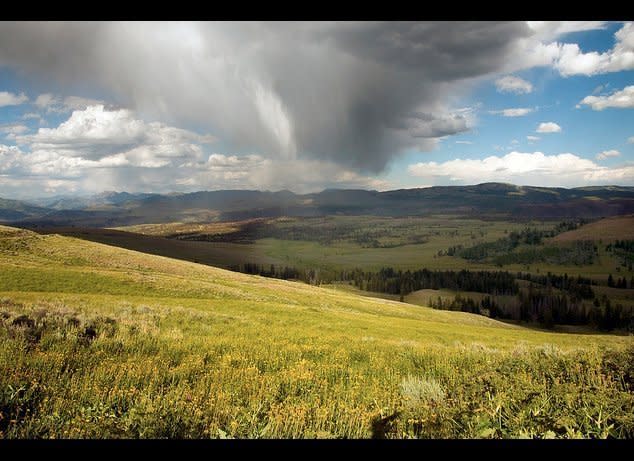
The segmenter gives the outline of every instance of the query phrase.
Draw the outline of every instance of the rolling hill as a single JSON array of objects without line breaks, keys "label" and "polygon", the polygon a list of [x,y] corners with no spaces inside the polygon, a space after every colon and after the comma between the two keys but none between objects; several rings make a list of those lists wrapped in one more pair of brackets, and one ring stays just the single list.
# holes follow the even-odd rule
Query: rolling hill
[{"label": "rolling hill", "polygon": [[616,240],[634,240],[634,215],[628,215],[624,216],[617,216],[603,219],[584,225],[577,229],[560,234],[554,237],[553,241],[558,242],[566,242],[578,240],[602,240],[606,243]]},{"label": "rolling hill", "polygon": [[0,437],[320,437],[634,437],[634,395],[632,391],[632,340],[631,336],[563,334],[530,329],[466,313],[442,311],[302,284],[247,275],[53,234],[43,236],[24,229],[0,228]]}]

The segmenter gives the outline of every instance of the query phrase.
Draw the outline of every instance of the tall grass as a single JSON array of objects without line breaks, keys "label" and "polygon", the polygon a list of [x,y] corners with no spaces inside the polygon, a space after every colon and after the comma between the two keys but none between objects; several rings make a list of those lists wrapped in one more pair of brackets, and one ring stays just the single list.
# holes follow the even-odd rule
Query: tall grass
[{"label": "tall grass", "polygon": [[211,437],[263,438],[338,437],[632,437],[634,433],[634,402],[631,365],[633,350],[607,353],[597,349],[564,351],[554,346],[522,346],[504,350],[487,350],[458,343],[452,346],[404,346],[325,333],[322,338],[303,333],[300,325],[258,333],[254,324],[185,308],[122,306],[115,315],[100,315],[98,307],[87,308],[60,303],[21,303],[4,300],[0,319],[0,432],[3,437],[101,438],[124,437],[206,438]]}]

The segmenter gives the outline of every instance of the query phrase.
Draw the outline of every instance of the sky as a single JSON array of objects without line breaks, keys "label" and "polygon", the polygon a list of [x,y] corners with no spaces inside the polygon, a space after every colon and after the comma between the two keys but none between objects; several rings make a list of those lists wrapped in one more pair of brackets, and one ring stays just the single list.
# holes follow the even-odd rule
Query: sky
[{"label": "sky", "polygon": [[538,186],[575,187],[593,185],[634,185],[634,22],[515,22],[146,22],[0,22],[0,178],[0,197],[22,199],[62,195],[87,195],[108,191],[168,193],[228,189],[290,190],[299,194],[331,188],[391,189],[498,182]]}]

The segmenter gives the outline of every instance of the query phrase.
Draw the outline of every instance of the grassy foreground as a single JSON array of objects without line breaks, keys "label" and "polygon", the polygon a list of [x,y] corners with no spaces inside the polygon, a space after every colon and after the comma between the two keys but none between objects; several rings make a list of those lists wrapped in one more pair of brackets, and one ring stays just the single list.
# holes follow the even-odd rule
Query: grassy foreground
[{"label": "grassy foreground", "polygon": [[531,330],[464,313],[441,311],[329,289],[235,273],[196,264],[111,247],[82,240],[0,227],[0,436],[5,438],[44,437],[241,437],[634,437],[634,351],[632,337],[553,333]]}]

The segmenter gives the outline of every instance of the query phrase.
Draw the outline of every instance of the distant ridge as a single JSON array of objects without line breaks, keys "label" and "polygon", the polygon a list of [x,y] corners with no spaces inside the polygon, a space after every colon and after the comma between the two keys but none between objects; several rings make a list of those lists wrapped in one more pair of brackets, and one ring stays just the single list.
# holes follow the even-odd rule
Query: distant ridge
[{"label": "distant ridge", "polygon": [[59,226],[110,227],[143,223],[233,221],[260,217],[346,215],[411,216],[430,214],[454,214],[485,217],[506,217],[517,219],[597,218],[634,213],[634,187],[610,185],[571,188],[522,186],[505,183],[489,182],[475,185],[459,186],[441,186],[383,191],[356,189],[327,189],[319,193],[297,194],[290,191],[225,190],[162,194],[136,194],[125,192],[106,192],[89,197],[71,198],[57,198],[43,206],[44,201],[38,201],[37,206],[14,200],[0,200],[0,221],[28,226]]},{"label": "distant ridge", "polygon": [[6,199],[0,198],[0,222],[16,221],[32,217],[40,217],[45,215],[51,211],[47,208],[35,206],[22,201]]}]

